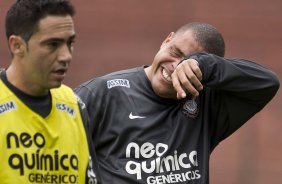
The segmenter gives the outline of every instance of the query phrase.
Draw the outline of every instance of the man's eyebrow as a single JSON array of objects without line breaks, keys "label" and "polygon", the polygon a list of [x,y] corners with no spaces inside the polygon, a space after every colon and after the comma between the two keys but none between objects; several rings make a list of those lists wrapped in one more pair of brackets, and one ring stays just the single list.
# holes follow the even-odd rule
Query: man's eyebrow
[{"label": "man's eyebrow", "polygon": [[179,48],[174,46],[174,48],[178,53],[184,57],[185,57],[187,56],[183,53],[185,52],[182,52]]},{"label": "man's eyebrow", "polygon": [[65,41],[66,40],[62,38],[52,37],[53,38],[49,38],[41,41],[41,44],[47,44],[51,42],[60,42],[61,43]]},{"label": "man's eyebrow", "polygon": [[[64,42],[65,40],[66,39],[62,38],[52,37],[54,38],[49,38],[45,40],[42,41],[42,43],[55,42]],[[73,35],[67,39],[67,41],[72,40],[74,40],[76,36],[77,35]]]}]

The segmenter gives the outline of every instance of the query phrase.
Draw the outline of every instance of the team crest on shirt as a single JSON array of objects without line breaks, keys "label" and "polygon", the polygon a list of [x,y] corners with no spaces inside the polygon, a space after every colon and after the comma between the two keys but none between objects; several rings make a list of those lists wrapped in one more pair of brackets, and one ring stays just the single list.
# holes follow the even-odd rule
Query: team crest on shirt
[{"label": "team crest on shirt", "polygon": [[198,103],[197,99],[189,99],[185,101],[182,108],[182,111],[184,115],[189,117],[194,118],[198,116],[198,105],[197,101]]}]

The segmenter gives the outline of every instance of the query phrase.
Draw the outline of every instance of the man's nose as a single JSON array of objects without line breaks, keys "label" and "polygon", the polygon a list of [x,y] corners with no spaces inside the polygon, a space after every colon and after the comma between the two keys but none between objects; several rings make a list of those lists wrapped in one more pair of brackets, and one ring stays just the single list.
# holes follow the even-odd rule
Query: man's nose
[{"label": "man's nose", "polygon": [[58,60],[61,61],[66,62],[70,62],[72,59],[72,49],[70,48],[66,45],[65,45],[63,46],[62,46],[59,52]]}]

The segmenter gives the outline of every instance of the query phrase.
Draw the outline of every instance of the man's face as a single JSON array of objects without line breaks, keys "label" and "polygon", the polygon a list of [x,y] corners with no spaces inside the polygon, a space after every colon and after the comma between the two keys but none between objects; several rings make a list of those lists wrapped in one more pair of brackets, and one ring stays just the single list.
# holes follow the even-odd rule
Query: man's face
[{"label": "man's face", "polygon": [[59,87],[66,75],[67,70],[72,59],[73,45],[75,34],[73,20],[71,16],[48,16],[39,22],[39,31],[32,35],[30,39],[27,44],[22,64],[26,85],[30,85],[30,88],[37,93],[42,93],[43,94],[49,91],[49,89]]},{"label": "man's face", "polygon": [[176,67],[179,63],[181,61],[185,58],[185,56],[197,51],[202,51],[201,47],[196,42],[191,31],[187,31],[184,33],[178,34],[170,33],[170,34],[161,45],[160,49],[156,55],[151,66],[144,69],[148,77],[151,82],[153,89],[158,96],[165,98],[176,99],[176,92],[173,87],[171,79],[171,75]]}]

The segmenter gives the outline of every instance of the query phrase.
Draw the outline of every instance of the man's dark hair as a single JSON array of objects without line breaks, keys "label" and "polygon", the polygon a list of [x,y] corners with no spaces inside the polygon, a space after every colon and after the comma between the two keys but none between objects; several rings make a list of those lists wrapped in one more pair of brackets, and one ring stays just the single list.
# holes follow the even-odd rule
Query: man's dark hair
[{"label": "man's dark hair", "polygon": [[180,28],[176,31],[176,34],[183,33],[189,30],[193,32],[196,42],[198,42],[199,46],[201,46],[205,52],[217,55],[221,57],[224,57],[225,53],[225,43],[223,37],[219,31],[216,28],[209,24],[205,23],[196,22],[192,22],[185,25]]},{"label": "man's dark hair", "polygon": [[6,36],[8,40],[11,35],[16,35],[22,37],[27,43],[31,36],[39,30],[38,25],[39,21],[49,15],[56,16],[65,16],[67,15],[74,16],[75,12],[74,8],[68,0],[17,0],[11,7],[7,12],[5,26],[6,24]]}]

